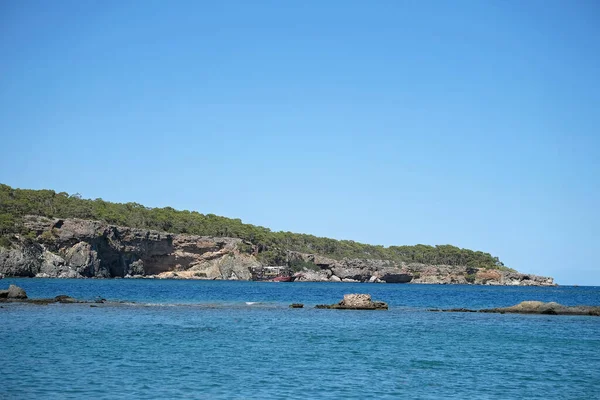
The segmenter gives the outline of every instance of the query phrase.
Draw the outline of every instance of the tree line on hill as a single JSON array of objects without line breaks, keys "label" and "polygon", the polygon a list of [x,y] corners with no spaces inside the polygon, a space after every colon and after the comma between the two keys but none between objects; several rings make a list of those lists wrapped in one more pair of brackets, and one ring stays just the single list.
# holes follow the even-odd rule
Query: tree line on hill
[{"label": "tree line on hill", "polygon": [[28,234],[27,230],[23,225],[22,220],[24,215],[36,215],[58,218],[76,218],[97,220],[116,225],[178,233],[209,236],[241,238],[247,242],[242,251],[255,252],[261,261],[270,265],[283,265],[287,262],[286,251],[294,251],[317,254],[336,259],[349,258],[390,260],[400,262],[411,262],[436,265],[470,266],[480,268],[507,269],[499,259],[485,252],[463,249],[449,245],[432,246],[420,244],[412,246],[385,246],[364,244],[348,240],[339,240],[289,232],[274,232],[267,228],[244,223],[240,220],[186,210],[180,211],[170,207],[158,208],[149,208],[137,203],[113,203],[98,199],[84,199],[78,194],[70,195],[64,192],[57,193],[52,190],[38,190],[16,189],[0,183],[0,245],[10,243],[10,237],[17,233]]}]

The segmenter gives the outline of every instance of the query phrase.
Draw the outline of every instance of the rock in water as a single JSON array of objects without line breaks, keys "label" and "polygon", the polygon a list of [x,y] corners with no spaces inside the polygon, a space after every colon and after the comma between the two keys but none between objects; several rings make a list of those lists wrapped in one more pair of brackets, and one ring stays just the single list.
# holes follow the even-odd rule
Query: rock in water
[{"label": "rock in water", "polygon": [[370,294],[344,294],[344,298],[340,304],[344,306],[349,307],[361,308],[368,307],[373,303]]},{"label": "rock in water", "polygon": [[540,301],[524,301],[516,305],[510,307],[480,310],[481,312],[496,313],[507,313],[530,314],[562,315],[581,315],[600,316],[600,306],[587,306],[583,305],[577,306],[567,306],[554,302],[545,303]]},{"label": "rock in water", "polygon": [[56,302],[61,303],[75,303],[79,302],[78,300],[71,297],[67,295],[59,295],[54,298],[55,303]]},{"label": "rock in water", "polygon": [[528,314],[561,315],[600,316],[600,306],[588,306],[584,305],[574,306],[567,306],[554,302],[528,301],[524,301],[516,305],[509,307],[488,309],[474,310],[464,308],[446,309],[441,310],[437,309],[428,310],[430,311],[461,312],[501,313]]},{"label": "rock in water", "polygon": [[27,295],[24,289],[21,288],[15,285],[10,284],[7,295],[8,300],[9,299],[27,299]]},{"label": "rock in water", "polygon": [[388,308],[387,303],[379,301],[372,301],[370,294],[345,294],[343,300],[337,304],[327,305],[317,305],[316,308],[339,309],[362,310],[387,310]]}]

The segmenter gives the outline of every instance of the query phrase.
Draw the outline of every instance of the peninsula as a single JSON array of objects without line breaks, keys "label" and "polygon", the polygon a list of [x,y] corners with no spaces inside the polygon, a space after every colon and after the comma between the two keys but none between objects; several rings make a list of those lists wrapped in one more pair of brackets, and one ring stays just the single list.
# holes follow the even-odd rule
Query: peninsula
[{"label": "peninsula", "polygon": [[384,247],[287,232],[273,232],[267,228],[245,224],[241,220],[167,208],[148,208],[136,203],[110,203],[100,199],[92,200],[50,190],[21,190],[0,184],[0,275],[28,277],[88,278],[156,278],[254,280],[272,277],[272,271],[296,281],[366,282],[452,284],[519,285],[554,286],[553,278],[520,273],[503,265],[499,259],[487,253],[447,245],[433,246],[424,245]]}]

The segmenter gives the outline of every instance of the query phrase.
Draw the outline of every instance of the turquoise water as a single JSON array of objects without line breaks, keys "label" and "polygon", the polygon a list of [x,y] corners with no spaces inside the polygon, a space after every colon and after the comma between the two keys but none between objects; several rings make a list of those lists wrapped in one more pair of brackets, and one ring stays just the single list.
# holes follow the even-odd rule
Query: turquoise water
[{"label": "turquoise water", "polygon": [[[0,311],[0,399],[128,398],[269,399],[290,398],[361,399],[365,398],[476,399],[600,399],[600,317],[540,316],[426,312],[426,308],[465,307],[473,308],[507,306],[526,300],[557,301],[564,304],[600,304],[600,287],[566,287],[548,288],[317,283],[288,283],[195,281],[3,279],[0,286],[14,283],[26,289],[30,297],[52,297],[60,293],[87,299],[99,297],[138,303],[90,308],[88,304],[38,306],[23,304],[4,304]],[[344,293],[366,292],[390,304],[389,312],[317,310],[310,305],[338,302]],[[304,302],[306,309],[288,309],[291,302]]]}]

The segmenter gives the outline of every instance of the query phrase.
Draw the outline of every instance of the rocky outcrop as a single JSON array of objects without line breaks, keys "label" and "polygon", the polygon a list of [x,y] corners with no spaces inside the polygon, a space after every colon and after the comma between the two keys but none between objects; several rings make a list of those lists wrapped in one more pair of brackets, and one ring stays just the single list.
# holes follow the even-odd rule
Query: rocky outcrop
[{"label": "rocky outcrop", "polygon": [[178,277],[192,279],[223,279],[248,280],[252,277],[248,268],[259,265],[255,257],[238,251],[242,239],[228,238],[218,238],[189,235],[178,235],[162,232],[110,225],[95,221],[75,219],[52,219],[34,216],[30,216],[25,219],[25,226],[36,234],[36,239],[17,236],[11,248],[0,248],[0,272],[8,276],[75,278],[90,277],[104,278],[119,277]]},{"label": "rocky outcrop", "polygon": [[440,310],[434,309],[428,311],[459,312],[470,312],[495,313],[532,314],[555,315],[569,315],[592,316],[600,316],[600,306],[567,306],[554,302],[528,301],[524,301],[516,305],[510,307],[498,308],[475,310],[463,308],[447,309]]},{"label": "rocky outcrop", "polygon": [[[74,278],[90,277],[101,278],[123,277],[128,278],[211,279],[242,280],[253,280],[252,270],[262,266],[254,254],[238,250],[249,247],[240,238],[212,237],[178,234],[110,225],[102,222],[77,219],[54,219],[36,216],[27,216],[23,223],[31,232],[26,236],[14,235],[11,248],[0,247],[0,275],[12,276]],[[519,285],[545,286],[554,285],[553,279],[501,270],[490,270],[457,266],[414,264],[372,259],[348,259],[336,260],[319,255],[288,251],[288,257],[292,266],[295,261],[312,264],[314,268],[305,268],[293,276],[294,281],[454,284]]]},{"label": "rocky outcrop", "polygon": [[0,299],[17,300],[22,300],[27,299],[27,295],[24,289],[21,288],[15,285],[11,284],[8,289],[9,290],[0,290]]},{"label": "rocky outcrop", "polygon": [[388,308],[387,303],[379,301],[372,301],[370,294],[345,294],[343,300],[336,304],[328,305],[317,305],[316,308],[327,309],[335,309],[358,310],[387,310]]},{"label": "rocky outcrop", "polygon": [[289,252],[290,261],[296,260],[315,264],[320,270],[312,270],[302,271],[295,274],[296,281],[338,281],[347,282],[396,283],[447,284],[511,285],[518,286],[555,286],[553,278],[519,273],[507,270],[482,269],[463,266],[431,265],[412,263],[400,263],[384,260],[375,260],[347,259],[337,260],[311,254],[296,252]]}]

